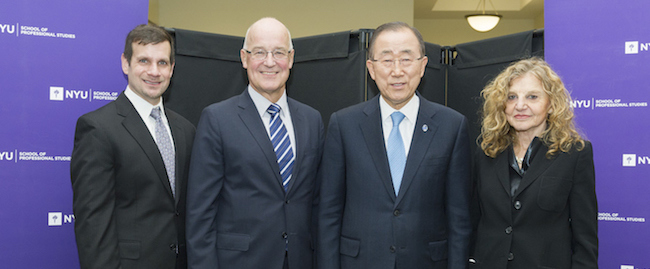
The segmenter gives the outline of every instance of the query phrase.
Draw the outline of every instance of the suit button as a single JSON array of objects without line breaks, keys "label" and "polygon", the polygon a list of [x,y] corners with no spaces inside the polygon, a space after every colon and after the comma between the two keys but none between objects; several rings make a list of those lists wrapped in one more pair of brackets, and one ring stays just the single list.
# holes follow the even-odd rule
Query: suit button
[{"label": "suit button", "polygon": [[508,256],[508,260],[510,261],[514,260],[514,254],[513,253],[509,253]]},{"label": "suit button", "polygon": [[289,204],[290,202],[290,200],[286,200],[285,203],[285,204]]},{"label": "suit button", "polygon": [[288,238],[288,234],[285,232],[282,233],[282,238],[287,239]]},{"label": "suit button", "polygon": [[179,211],[175,211],[175,215],[178,216],[180,215]]},{"label": "suit button", "polygon": [[389,248],[391,253],[395,253],[396,249],[396,247],[394,246],[390,246],[390,248]]},{"label": "suit button", "polygon": [[176,252],[177,252],[176,248],[176,244],[170,244],[170,246],[169,246],[171,251]]},{"label": "suit button", "polygon": [[505,231],[506,234],[511,234],[513,230],[514,229],[510,226],[506,228]]},{"label": "suit button", "polygon": [[402,213],[398,210],[396,210],[393,212],[394,216],[398,216]]},{"label": "suit button", "polygon": [[521,209],[521,205],[522,206],[520,201],[516,201],[514,204],[514,208],[518,210]]}]

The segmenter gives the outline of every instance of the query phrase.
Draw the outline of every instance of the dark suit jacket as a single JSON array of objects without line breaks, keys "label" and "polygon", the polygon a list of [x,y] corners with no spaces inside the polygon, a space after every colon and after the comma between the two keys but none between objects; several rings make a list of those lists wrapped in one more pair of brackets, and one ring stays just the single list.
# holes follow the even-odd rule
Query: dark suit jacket
[{"label": "dark suit jacket", "polygon": [[[118,99],[96,110],[80,117],[77,123],[71,162],[71,176],[73,191],[73,209],[75,216],[75,232],[81,268],[132,268],[137,269],[186,268],[184,240],[184,217],[186,181],[189,165],[189,155],[194,137],[194,125],[171,110],[165,109],[176,150],[176,200],[172,195],[171,189],[162,158],[153,138],[139,115],[126,96],[122,93]],[[175,254],[177,247],[180,255]]]},{"label": "dark suit jacket", "polygon": [[578,151],[572,150],[568,153],[561,153],[550,159],[546,158],[547,147],[543,145],[534,157],[530,167],[526,172],[514,197],[510,197],[510,185],[508,152],[504,151],[495,158],[488,157],[479,148],[475,157],[475,198],[473,204],[473,218],[478,225],[476,232],[476,241],[472,255],[477,262],[471,268],[519,268],[523,269],[536,268],[598,268],[597,259],[598,246],[597,231],[597,203],[595,191],[595,178],[592,147],[588,141],[584,150]]},{"label": "dark suit jacket", "polygon": [[295,145],[296,157],[292,175],[287,194],[283,189],[279,168],[271,141],[255,106],[246,89],[242,94],[209,106],[203,110],[197,129],[188,184],[187,223],[188,258],[190,268],[258,269],[263,268],[281,268],[287,251],[289,268],[302,269],[311,268],[313,256],[312,235],[312,213],[317,173],[324,137],[323,123],[319,112],[288,97],[288,103],[295,133]]},{"label": "dark suit jacket", "polygon": [[369,101],[338,111],[331,116],[321,167],[322,174],[321,197],[319,209],[318,269],[360,269],[465,268],[467,264],[469,239],[471,228],[469,216],[470,170],[469,142],[465,117],[453,110],[426,100],[420,96],[420,107],[401,185],[399,195],[395,196],[383,136],[378,95]]}]

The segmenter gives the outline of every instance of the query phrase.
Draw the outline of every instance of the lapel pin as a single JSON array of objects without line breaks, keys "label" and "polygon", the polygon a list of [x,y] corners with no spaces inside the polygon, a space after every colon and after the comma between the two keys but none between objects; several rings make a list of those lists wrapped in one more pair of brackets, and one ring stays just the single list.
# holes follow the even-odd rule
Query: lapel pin
[{"label": "lapel pin", "polygon": [[425,123],[422,127],[423,132],[425,132],[425,134],[428,130],[428,125],[426,124]]}]

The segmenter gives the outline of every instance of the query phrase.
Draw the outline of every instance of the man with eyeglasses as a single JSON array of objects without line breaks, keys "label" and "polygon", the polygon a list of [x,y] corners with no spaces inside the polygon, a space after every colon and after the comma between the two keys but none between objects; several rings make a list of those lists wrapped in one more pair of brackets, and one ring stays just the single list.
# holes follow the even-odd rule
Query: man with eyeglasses
[{"label": "man with eyeglasses", "polygon": [[187,216],[187,243],[189,268],[286,269],[308,269],[313,267],[313,251],[312,234],[315,223],[312,219],[317,172],[320,161],[324,137],[324,128],[320,112],[287,96],[286,83],[293,64],[294,52],[289,31],[281,22],[272,18],[263,18],[251,25],[247,32],[240,54],[242,66],[246,69],[250,85],[240,95],[209,106],[203,111],[198,126],[193,150],[188,183]]},{"label": "man with eyeglasses", "polygon": [[333,113],[330,120],[321,166],[321,185],[318,221],[317,260],[319,269],[392,269],[467,268],[468,248],[471,229],[469,214],[470,152],[466,118],[454,110],[431,102],[416,93],[427,64],[423,39],[417,29],[399,21],[378,26],[371,37],[367,65],[370,75],[380,89],[380,94],[371,100]]}]

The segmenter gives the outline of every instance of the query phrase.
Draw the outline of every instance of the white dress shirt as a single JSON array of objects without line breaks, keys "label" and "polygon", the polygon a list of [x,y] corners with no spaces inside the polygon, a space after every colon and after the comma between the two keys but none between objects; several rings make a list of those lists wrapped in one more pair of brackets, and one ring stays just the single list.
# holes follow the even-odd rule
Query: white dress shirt
[{"label": "white dress shirt", "polygon": [[[256,91],[249,85],[248,88],[248,92],[265,126],[269,139],[271,139],[270,127],[271,115],[267,111],[272,102],[267,99]],[[281,98],[275,103],[281,107],[279,114],[280,118],[285,126],[291,143],[291,148],[293,152],[294,156],[296,156],[296,149],[295,134],[292,122],[290,111],[288,105],[286,91],[284,91]]]},{"label": "white dress shirt", "polygon": [[408,154],[410,148],[419,109],[419,98],[415,93],[414,96],[410,99],[408,103],[398,110],[393,108],[385,101],[383,97],[379,97],[379,101],[382,123],[382,127],[384,139],[385,147],[388,148],[388,139],[393,126],[391,115],[394,111],[399,111],[406,116],[400,123],[399,128],[400,132],[405,149],[405,155],[408,159]]},{"label": "white dress shirt", "polygon": [[151,104],[138,95],[134,92],[127,86],[124,94],[135,108],[138,113],[148,129],[152,138],[156,141],[155,128],[156,123],[154,118],[150,116],[151,112],[154,107],[160,107],[161,111],[161,118],[168,134],[171,139],[172,145],[173,150],[175,151],[175,144],[170,128],[165,112],[161,96],[160,101],[156,106]]}]

